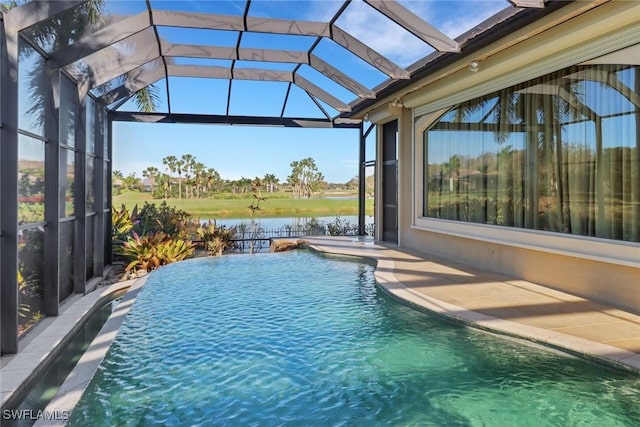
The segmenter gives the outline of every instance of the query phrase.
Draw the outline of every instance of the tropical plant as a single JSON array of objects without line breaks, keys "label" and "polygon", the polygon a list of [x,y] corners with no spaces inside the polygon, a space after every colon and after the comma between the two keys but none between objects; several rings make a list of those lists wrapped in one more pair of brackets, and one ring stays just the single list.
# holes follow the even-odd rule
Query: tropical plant
[{"label": "tropical plant", "polygon": [[[27,292],[27,284],[20,270],[17,273],[17,277],[18,289],[21,294]],[[28,316],[31,311],[30,306],[24,303],[20,303],[18,307],[18,316],[24,319]]]},{"label": "tropical plant", "polygon": [[325,233],[325,228],[324,224],[319,222],[316,218],[311,218],[304,226],[304,231],[306,235],[324,235]]},{"label": "tropical plant", "polygon": [[137,209],[137,204],[130,214],[128,210],[123,203],[119,210],[112,206],[112,239],[116,241],[124,241],[131,233],[133,229],[135,221],[137,221],[138,216]]},{"label": "tropical plant", "polygon": [[118,249],[118,253],[130,261],[126,267],[126,271],[136,271],[140,270],[149,271],[153,270],[163,265],[183,260],[190,256],[194,253],[194,247],[192,243],[186,240],[178,238],[172,238],[165,233],[159,232],[143,236],[139,236],[135,231],[132,236]]},{"label": "tropical plant", "polygon": [[217,227],[215,220],[200,225],[197,231],[197,235],[203,242],[207,253],[212,256],[220,256],[225,251],[233,246],[233,240],[236,236],[236,227],[226,228],[225,226]]},{"label": "tropical plant", "polygon": [[327,230],[330,236],[337,236],[352,235],[358,233],[358,226],[353,224],[349,221],[338,216],[337,216],[333,223],[327,223]]},{"label": "tropical plant", "polygon": [[169,206],[165,200],[160,205],[152,204],[145,202],[136,217],[134,223],[133,231],[142,235],[163,232],[172,236],[188,237],[186,233],[191,215],[187,212],[173,206]]}]

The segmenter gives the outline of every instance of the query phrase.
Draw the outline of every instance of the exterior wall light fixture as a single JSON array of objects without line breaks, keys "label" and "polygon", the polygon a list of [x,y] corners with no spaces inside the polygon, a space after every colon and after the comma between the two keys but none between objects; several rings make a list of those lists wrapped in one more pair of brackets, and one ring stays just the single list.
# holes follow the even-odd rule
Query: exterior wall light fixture
[{"label": "exterior wall light fixture", "polygon": [[396,98],[391,104],[392,107],[398,107],[403,108],[404,106],[403,102],[400,98]]}]

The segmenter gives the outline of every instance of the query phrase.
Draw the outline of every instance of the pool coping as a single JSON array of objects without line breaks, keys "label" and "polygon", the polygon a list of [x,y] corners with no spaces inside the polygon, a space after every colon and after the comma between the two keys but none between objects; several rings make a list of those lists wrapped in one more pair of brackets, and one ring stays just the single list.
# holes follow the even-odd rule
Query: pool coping
[{"label": "pool coping", "polygon": [[[345,241],[352,246],[338,247],[326,243],[339,241],[334,238],[315,238],[307,239],[310,249],[320,254],[344,256],[373,261],[376,266],[374,275],[378,286],[394,298],[416,309],[425,311],[485,331],[530,342],[611,367],[625,370],[640,375],[640,355],[629,351],[558,332],[501,319],[448,303],[410,289],[395,276],[395,263],[385,251],[399,250],[368,241],[355,240]],[[116,336],[126,316],[147,279],[148,275],[139,278],[114,284],[92,298],[88,298],[91,294],[81,297],[81,314],[75,314],[74,325],[82,322],[113,293],[126,290],[125,294],[112,314],[44,410],[44,414],[60,414],[65,415],[56,420],[38,420],[33,426],[63,426],[89,384]],[[54,343],[50,343],[49,351],[37,358],[37,366],[31,369],[31,374],[22,371],[23,385],[28,378],[32,378],[37,369],[45,365],[62,341],[65,335],[72,332],[71,328],[57,331],[52,323],[46,330],[53,329],[59,336]],[[68,311],[78,304],[74,302]],[[3,405],[6,400],[3,393]],[[62,315],[53,320],[61,319]]]},{"label": "pool coping", "polygon": [[106,355],[124,320],[133,305],[138,294],[146,282],[148,275],[131,280],[127,291],[94,339],[74,367],[44,410],[44,414],[64,414],[59,419],[53,420],[39,419],[33,426],[42,427],[64,426],[68,420],[66,419],[79,401],[95,374],[99,366]]},{"label": "pool coping", "polygon": [[378,285],[387,293],[398,300],[414,308],[426,311],[447,319],[453,320],[478,329],[539,344],[545,347],[608,366],[640,374],[640,354],[616,347],[560,332],[503,319],[461,307],[418,292],[405,285],[395,274],[395,262],[387,255],[379,252],[390,251],[404,252],[400,248],[384,246],[377,243],[351,239],[350,247],[341,247],[322,245],[326,238],[307,238],[310,248],[320,253],[346,255],[352,257],[368,258],[376,262],[375,278]]}]

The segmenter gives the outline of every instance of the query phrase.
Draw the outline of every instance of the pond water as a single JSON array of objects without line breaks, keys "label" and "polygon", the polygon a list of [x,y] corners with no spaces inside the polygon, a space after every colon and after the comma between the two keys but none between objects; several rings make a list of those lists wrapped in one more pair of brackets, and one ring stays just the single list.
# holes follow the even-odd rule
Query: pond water
[{"label": "pond water", "polygon": [[397,302],[376,286],[371,264],[322,257],[306,251],[198,259],[165,266],[150,275],[110,350],[71,417],[70,426],[211,426],[355,426],[632,426],[640,419],[640,379],[635,375],[598,366],[571,357],[492,336],[419,312]]}]

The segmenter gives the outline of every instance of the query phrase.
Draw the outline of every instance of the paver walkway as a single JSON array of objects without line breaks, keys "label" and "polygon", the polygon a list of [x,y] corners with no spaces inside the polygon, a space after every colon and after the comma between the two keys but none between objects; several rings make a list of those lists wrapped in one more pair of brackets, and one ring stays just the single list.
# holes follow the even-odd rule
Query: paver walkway
[{"label": "paver walkway", "polygon": [[411,303],[443,315],[454,318],[481,328],[531,340],[592,358],[609,361],[640,372],[640,316],[606,305],[528,282],[429,257],[423,254],[379,245],[352,237],[338,238],[320,238],[307,238],[314,249],[325,252],[374,258],[378,261],[376,276],[377,281],[394,295]]}]

